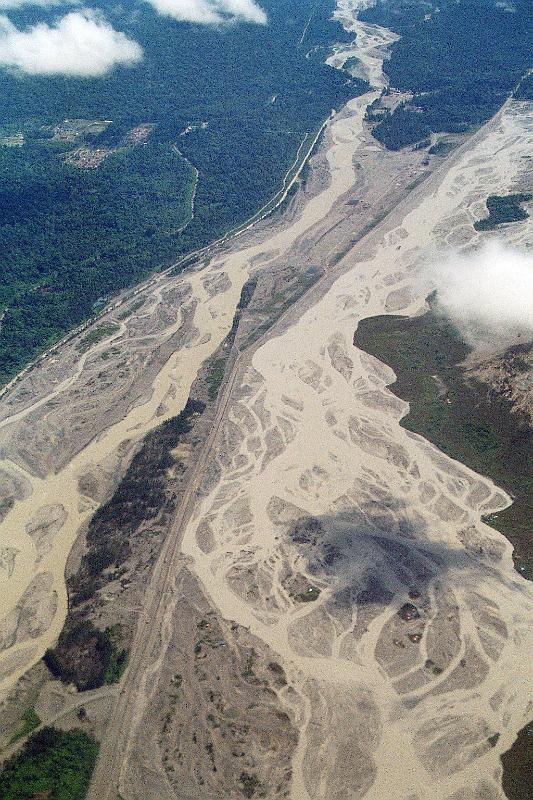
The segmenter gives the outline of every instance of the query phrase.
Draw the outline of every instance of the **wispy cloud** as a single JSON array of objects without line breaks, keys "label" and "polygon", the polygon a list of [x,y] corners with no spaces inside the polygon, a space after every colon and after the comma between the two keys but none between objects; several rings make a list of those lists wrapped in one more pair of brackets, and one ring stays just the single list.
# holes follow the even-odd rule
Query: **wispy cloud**
[{"label": "wispy cloud", "polygon": [[263,9],[253,0],[145,0],[154,7],[159,14],[173,17],[178,20],[204,24],[217,25],[229,22],[247,22],[259,24],[266,24],[267,16]]},{"label": "wispy cloud", "polygon": [[525,251],[516,250],[502,241],[494,240],[473,253],[451,255],[441,263],[432,267],[430,278],[432,283],[437,286],[437,302],[440,309],[456,326],[471,343],[489,346],[515,339],[519,335],[528,341],[533,335],[533,255]]},{"label": "wispy cloud", "polygon": [[23,74],[60,74],[80,77],[99,76],[108,72],[116,65],[133,65],[142,58],[142,50],[139,44],[113,28],[99,12],[85,9],[66,14],[52,25],[41,23],[20,31],[6,16],[0,16],[0,66],[11,68]]}]

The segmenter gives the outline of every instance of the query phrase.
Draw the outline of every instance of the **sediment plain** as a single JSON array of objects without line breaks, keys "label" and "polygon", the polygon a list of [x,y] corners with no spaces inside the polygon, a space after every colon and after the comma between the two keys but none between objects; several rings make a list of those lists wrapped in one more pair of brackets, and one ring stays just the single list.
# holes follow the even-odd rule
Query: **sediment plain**
[{"label": "sediment plain", "polygon": [[[477,192],[494,180],[500,188],[512,175],[525,109],[508,108],[486,136],[470,149],[438,184],[430,177],[423,202],[401,213],[385,237],[349,253],[342,262],[347,269],[320,301],[255,352],[235,395],[218,449],[219,476],[185,532],[183,550],[222,617],[235,620],[282,656],[292,690],[282,693],[288,708],[299,718],[300,738],[293,762],[293,798],[340,797],[499,797],[499,758],[529,716],[532,588],[514,572],[509,543],[481,521],[481,515],[493,512],[510,502],[497,487],[447,458],[398,424],[408,408],[385,388],[395,379],[388,368],[352,347],[353,333],[361,317],[390,312],[416,313],[425,301],[412,283],[418,267],[448,244],[474,245]],[[500,163],[487,160],[494,151],[500,154]]]},{"label": "sediment plain", "polygon": [[[500,757],[532,714],[530,662],[533,590],[514,570],[509,542],[480,519],[511,502],[504,492],[399,425],[408,407],[386,388],[395,380],[391,369],[352,346],[358,321],[380,313],[422,313],[430,286],[419,275],[448,248],[474,248],[488,234],[477,234],[472,223],[484,215],[486,196],[513,190],[527,166],[522,156],[532,140],[531,104],[512,102],[443,162],[420,151],[389,153],[377,145],[363,119],[366,107],[384,87],[383,62],[392,33],[357,22],[358,0],[340,0],[337,13],[358,40],[331,56],[333,66],[355,56],[372,89],[329,120],[303,189],[277,213],[214,251],[183,275],[162,274],[96,324],[110,326],[87,344],[85,331],[42,362],[2,398],[0,490],[10,499],[0,531],[2,586],[7,612],[0,626],[0,689],[5,694],[57,639],[68,611],[64,565],[93,513],[114,490],[144,435],[183,410],[197,374],[229,334],[244,283],[290,265],[303,276],[312,268],[321,272],[313,286],[255,339],[244,328],[236,333],[234,358],[219,395],[214,422],[151,577],[119,695],[102,689],[111,714],[89,796],[115,799],[266,796],[314,799],[483,800],[502,797]],[[530,220],[506,227],[505,238],[520,247],[533,243]]]},{"label": "sediment plain", "polygon": [[[58,635],[66,615],[65,562],[77,534],[123,472],[135,444],[152,429],[183,410],[192,383],[202,363],[214,353],[230,329],[243,284],[259,260],[264,266],[283,256],[304,233],[322,224],[335,203],[354,183],[353,155],[362,132],[362,121],[369,95],[351,101],[328,134],[324,187],[306,202],[303,213],[296,212],[288,225],[278,219],[265,235],[260,228],[246,234],[251,244],[203,267],[181,276],[157,276],[135,298],[107,316],[95,328],[98,333],[105,325],[110,332],[92,346],[83,333],[50,355],[3,396],[0,427],[3,497],[15,500],[2,525],[5,610],[15,609],[28,585],[38,575],[47,575],[47,623],[38,622],[42,614],[36,611],[31,641],[10,642],[3,652],[8,664],[0,673],[8,685],[41,656]],[[383,63],[371,39],[360,54],[371,67]],[[96,474],[97,497],[86,496],[82,477]],[[47,543],[38,553],[34,528]],[[416,168],[408,165],[407,175],[416,174]],[[129,313],[142,300],[141,308]]]}]

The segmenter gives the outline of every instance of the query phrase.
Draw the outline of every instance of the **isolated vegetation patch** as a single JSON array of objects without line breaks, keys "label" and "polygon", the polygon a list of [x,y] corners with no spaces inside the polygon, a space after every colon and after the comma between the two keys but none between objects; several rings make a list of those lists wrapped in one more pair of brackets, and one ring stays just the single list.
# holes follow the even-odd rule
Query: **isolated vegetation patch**
[{"label": "isolated vegetation patch", "polygon": [[41,798],[45,800],[84,800],[98,753],[98,743],[80,729],[67,732],[50,727],[46,727],[31,736],[21,752],[6,762],[0,777],[0,800],[30,800],[30,798]]},{"label": "isolated vegetation patch", "polygon": [[486,219],[479,220],[474,223],[474,228],[478,231],[492,230],[500,224],[526,220],[529,215],[526,210],[522,208],[522,204],[533,199],[533,195],[529,194],[514,194],[512,195],[502,196],[492,195],[487,198],[486,204],[489,215]]}]

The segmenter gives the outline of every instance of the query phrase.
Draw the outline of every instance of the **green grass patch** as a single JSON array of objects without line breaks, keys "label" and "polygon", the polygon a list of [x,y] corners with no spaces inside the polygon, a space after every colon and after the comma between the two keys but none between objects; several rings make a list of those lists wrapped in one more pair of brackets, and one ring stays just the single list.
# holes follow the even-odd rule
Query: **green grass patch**
[{"label": "green grass patch", "polygon": [[145,298],[138,299],[130,306],[125,310],[116,316],[120,320],[127,319],[130,315],[138,310],[143,306],[145,302]]},{"label": "green grass patch", "polygon": [[434,145],[429,148],[428,153],[443,158],[449,155],[457,146],[457,142],[441,140]]},{"label": "green grass patch", "polygon": [[208,373],[206,378],[208,386],[208,396],[211,401],[216,399],[225,374],[226,360],[225,358],[217,358],[210,361]]},{"label": "green grass patch", "polygon": [[479,220],[474,223],[474,228],[478,231],[482,231],[491,230],[501,224],[525,220],[529,216],[525,209],[520,205],[533,199],[533,194],[514,194],[512,195],[502,196],[492,195],[487,198],[486,204],[489,215],[486,219]]},{"label": "green grass patch", "polygon": [[41,724],[41,720],[35,711],[33,707],[27,709],[23,716],[21,726],[19,729],[9,741],[10,745],[22,738],[26,737],[32,731]]},{"label": "green grass patch", "polygon": [[254,670],[254,666],[257,656],[253,649],[247,654],[245,665],[242,674],[243,678],[251,678],[255,676]]},{"label": "green grass patch", "polygon": [[266,313],[270,316],[257,326],[240,345],[242,351],[250,346],[269,330],[288,308],[307,292],[310,287],[319,279],[322,273],[319,269],[312,268],[296,280],[286,292],[274,295],[270,302],[264,306],[253,308],[252,313]]},{"label": "green grass patch", "polygon": [[86,336],[77,343],[76,350],[82,354],[86,352],[89,348],[115,333],[119,330],[119,326],[114,323],[105,323],[95,328]]},{"label": "green grass patch", "polygon": [[514,503],[506,509],[490,516],[490,523],[508,538],[514,546],[515,566],[522,575],[533,579],[533,533],[531,525],[533,518],[533,432],[526,416],[513,411],[511,403],[482,383],[468,378],[460,365],[470,350],[452,326],[431,311],[425,315],[412,319],[394,316],[375,317],[361,321],[354,338],[355,345],[391,366],[398,378],[391,388],[400,397],[410,403],[410,412],[402,421],[403,426],[425,437],[450,456],[493,480],[513,497]]},{"label": "green grass patch", "polygon": [[48,800],[81,800],[85,798],[98,753],[98,743],[91,737],[79,730],[65,732],[50,727],[46,727],[32,735],[20,753],[7,761],[0,776],[0,800],[30,800],[30,798],[42,798]]},{"label": "green grass patch", "polygon": [[117,624],[107,628],[104,632],[110,645],[110,651],[108,657],[108,662],[104,674],[103,680],[106,685],[114,684],[119,682],[126,667],[128,661],[129,651],[118,646],[118,642],[121,632],[121,625]]},{"label": "green grass patch", "polygon": [[312,602],[317,600],[320,594],[320,589],[314,586],[310,586],[306,591],[296,595],[294,599],[299,602]]}]

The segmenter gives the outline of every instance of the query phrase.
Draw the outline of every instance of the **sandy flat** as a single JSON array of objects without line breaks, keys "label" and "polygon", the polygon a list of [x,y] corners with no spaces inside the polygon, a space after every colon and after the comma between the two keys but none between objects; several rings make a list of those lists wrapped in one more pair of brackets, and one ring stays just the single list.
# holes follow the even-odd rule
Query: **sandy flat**
[{"label": "sandy flat", "polygon": [[[205,488],[183,533],[182,555],[220,617],[237,623],[277,656],[288,680],[277,696],[298,732],[290,786],[291,800],[421,799],[474,800],[502,797],[499,754],[509,747],[529,717],[532,589],[514,570],[508,541],[481,522],[481,516],[510,502],[496,485],[443,455],[398,424],[408,408],[386,388],[395,379],[391,369],[353,347],[353,334],[361,318],[382,313],[417,313],[431,287],[420,283],[418,270],[448,246],[475,247],[480,240],[471,223],[480,216],[487,194],[506,192],[518,176],[532,127],[526,104],[513,103],[420,186],[370,234],[329,264],[329,271],[302,307],[265,337],[234,378],[225,422],[211,455],[219,468],[215,483]],[[378,150],[363,128],[364,111],[383,87],[383,48],[395,38],[384,30],[356,22],[354,13],[364,0],[338,0],[338,16],[358,34],[357,47],[339,48],[330,60],[336,67],[355,54],[373,89],[330,120],[326,130],[319,190],[300,208],[233,243],[204,269],[174,278],[161,275],[144,291],[144,306],[84,356],[70,352],[27,377],[3,403],[0,444],[6,457],[4,485],[21,487],[0,529],[0,578],[5,599],[0,670],[3,692],[56,640],[66,614],[65,563],[78,531],[121,475],[137,440],[183,408],[196,373],[229,332],[243,284],[253,271],[302,254],[311,236],[323,260],[332,252],[317,245],[340,223],[334,211],[367,173],[360,166]],[[132,734],[142,725],[147,686],[164,667],[163,648],[145,672],[132,718]],[[531,224],[515,225],[507,236],[519,246],[532,241]],[[171,636],[172,600],[168,602],[160,637]],[[93,497],[86,490],[88,474],[95,476]]]},{"label": "sandy flat", "polygon": [[[510,545],[504,537],[481,522],[481,514],[499,509],[509,501],[495,485],[448,458],[398,424],[408,408],[385,388],[395,379],[391,370],[352,346],[357,320],[380,313],[414,313],[421,309],[428,286],[419,286],[417,270],[450,244],[474,247],[479,239],[472,226],[487,194],[510,190],[521,169],[521,155],[532,137],[528,104],[515,103],[466,150],[448,172],[431,177],[426,188],[392,218],[388,232],[372,244],[354,248],[342,261],[343,273],[317,303],[256,351],[235,393],[218,456],[221,478],[196,510],[186,532],[183,549],[216,608],[225,618],[237,621],[279,654],[296,692],[285,703],[295,717],[306,709],[293,765],[292,800],[327,798],[473,798],[502,797],[499,755],[509,747],[530,715],[533,590],[513,569]],[[517,244],[532,243],[530,223],[509,234]],[[315,600],[303,603],[298,591],[320,592]],[[209,543],[201,536],[209,519]]]},{"label": "sandy flat", "polygon": [[[242,287],[257,258],[268,251],[278,257],[322,220],[354,181],[353,154],[358,144],[366,105],[377,96],[381,82],[372,93],[351,101],[342,115],[330,125],[327,155],[329,178],[323,189],[289,225],[274,226],[274,233],[231,253],[227,259],[215,259],[204,271],[192,275],[154,278],[143,294],[144,306],[125,320],[112,313],[109,318],[116,329],[81,356],[73,345],[51,355],[0,399],[0,438],[5,468],[16,481],[32,489],[17,501],[0,526],[0,551],[8,567],[0,572],[3,600],[2,611],[7,614],[15,607],[38,572],[45,570],[54,577],[50,591],[58,598],[56,611],[47,629],[35,638],[30,660],[21,655],[29,652],[22,642],[11,648],[10,657],[17,653],[17,669],[0,686],[2,693],[55,642],[65,619],[67,601],[64,578],[66,560],[77,535],[98,505],[80,491],[80,477],[94,471],[108,490],[123,471],[132,451],[132,446],[157,425],[183,410],[191,385],[202,363],[214,352],[229,331]],[[48,537],[41,527],[40,548],[30,532],[50,505],[61,509],[61,524],[50,526]],[[376,71],[382,60],[374,51],[374,41],[369,39],[358,51],[371,70]]]}]

